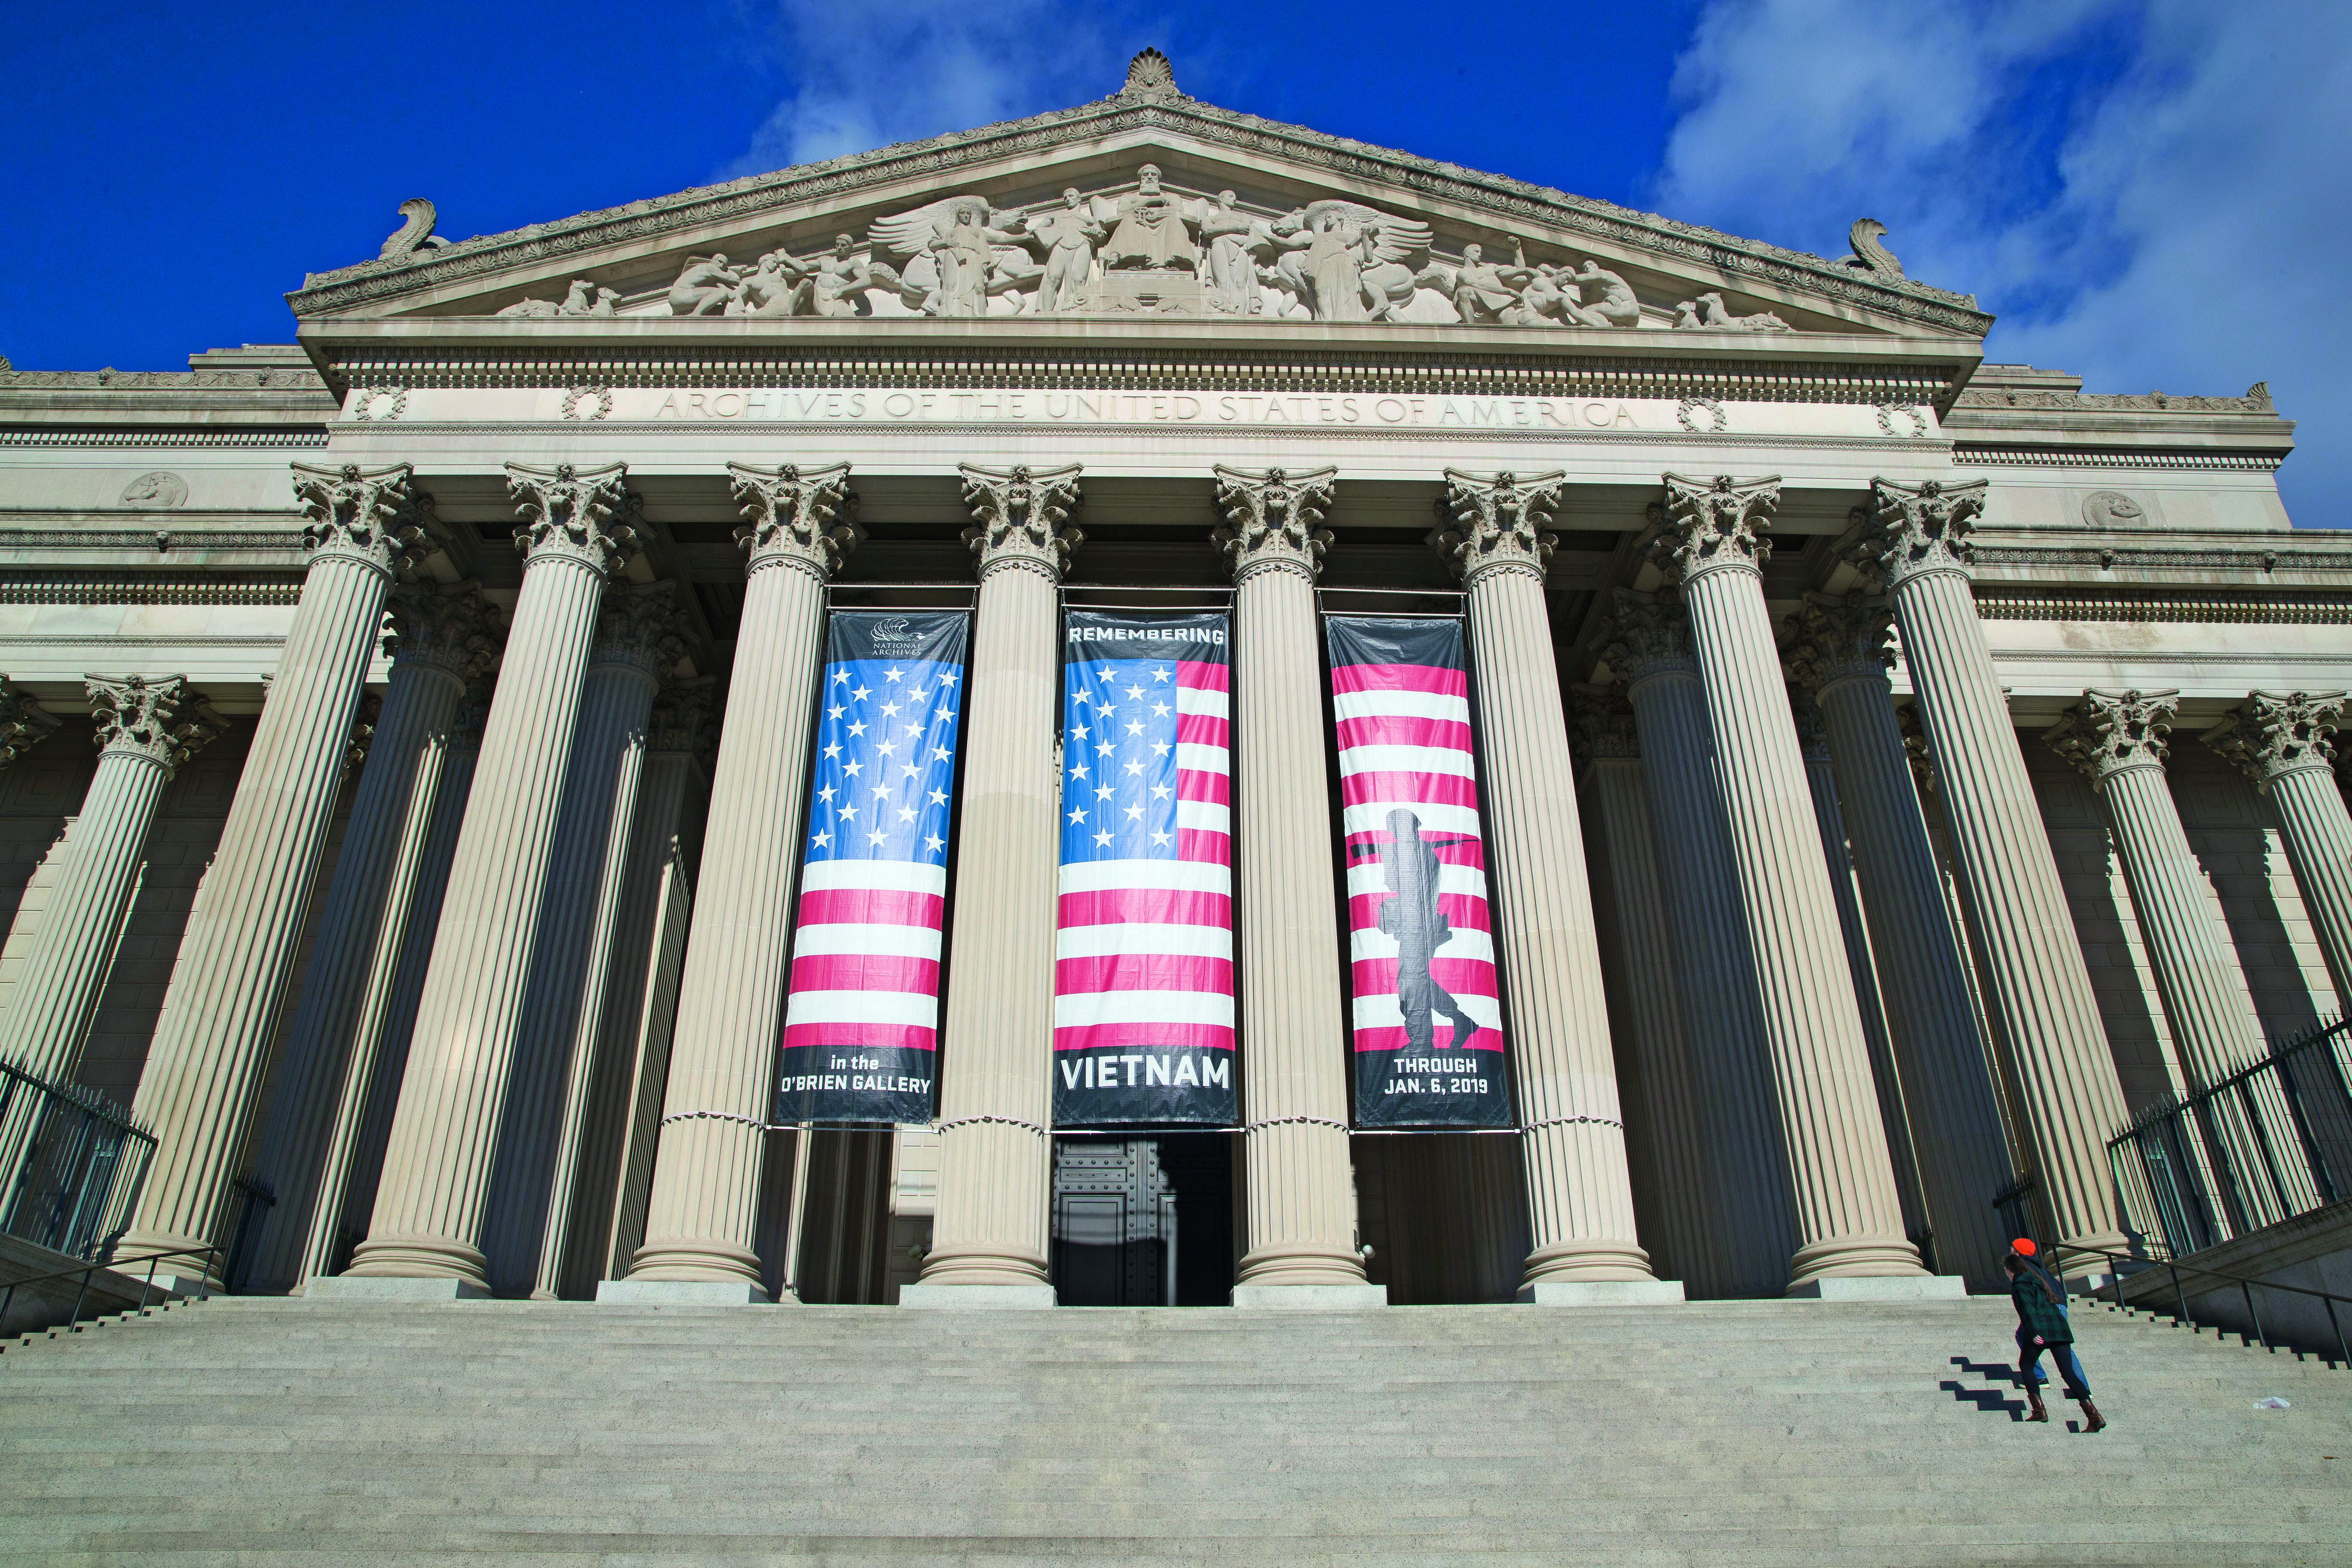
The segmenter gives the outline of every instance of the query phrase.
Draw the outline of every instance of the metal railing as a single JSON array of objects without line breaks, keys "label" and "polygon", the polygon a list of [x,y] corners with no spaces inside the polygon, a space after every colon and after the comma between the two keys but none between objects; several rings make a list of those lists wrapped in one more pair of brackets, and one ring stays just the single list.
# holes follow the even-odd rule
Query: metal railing
[{"label": "metal railing", "polygon": [[49,1083],[0,1059],[0,1230],[68,1257],[102,1259],[127,1228],[158,1142],[104,1096],[81,1087]]},{"label": "metal railing", "polygon": [[[2065,1256],[2102,1258],[2111,1288],[2111,1303],[2119,1310],[2132,1310],[2125,1298],[2125,1280],[2160,1268],[2168,1270],[2175,1295],[2175,1323],[2183,1326],[2194,1325],[2181,1272],[2237,1284],[2257,1338],[2267,1351],[2275,1348],[2256,1306],[2253,1292],[2256,1289],[2321,1300],[2336,1339],[2339,1366],[2352,1371],[2352,1342],[2347,1342],[2341,1308],[2352,1309],[2352,1297],[2310,1288],[2283,1284],[2171,1258],[2150,1260],[2104,1249],[2059,1243],[2053,1250],[2060,1258],[2060,1279],[2067,1278]],[[2085,1287],[2084,1294],[2093,1300],[2099,1300],[2099,1287],[2095,1284]]]},{"label": "metal railing", "polygon": [[195,1300],[209,1300],[208,1280],[218,1273],[220,1249],[214,1245],[164,1250],[106,1263],[94,1258],[75,1268],[59,1270],[11,1282],[0,1299],[0,1324],[5,1324],[18,1289],[79,1276],[77,1295],[68,1318],[61,1323],[47,1325],[35,1332],[75,1331],[94,1274],[102,1268],[121,1271],[143,1261],[147,1265],[137,1311],[144,1315],[152,1294],[156,1263],[168,1258],[202,1257],[205,1261]]},{"label": "metal railing", "polygon": [[2352,1019],[2339,1019],[2274,1047],[2271,1056],[2181,1100],[2167,1099],[2143,1111],[2107,1144],[2125,1228],[2145,1237],[2148,1257],[2183,1257],[2352,1194]]}]

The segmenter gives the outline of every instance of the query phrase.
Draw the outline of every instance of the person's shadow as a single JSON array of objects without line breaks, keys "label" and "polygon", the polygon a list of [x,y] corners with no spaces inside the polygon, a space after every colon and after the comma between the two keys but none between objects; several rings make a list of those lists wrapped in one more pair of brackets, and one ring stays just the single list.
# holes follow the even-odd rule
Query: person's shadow
[{"label": "person's shadow", "polygon": [[1952,1394],[1956,1401],[1969,1405],[1986,1414],[2006,1414],[2012,1422],[2023,1422],[2028,1410],[2021,1399],[2010,1397],[2010,1391],[2015,1389],[2016,1369],[2005,1363],[1975,1363],[1964,1356],[1953,1356],[1949,1363],[1964,1373],[1973,1373],[1989,1380],[1999,1380],[2000,1387],[1971,1387],[1956,1379],[1947,1379],[1938,1385]]}]

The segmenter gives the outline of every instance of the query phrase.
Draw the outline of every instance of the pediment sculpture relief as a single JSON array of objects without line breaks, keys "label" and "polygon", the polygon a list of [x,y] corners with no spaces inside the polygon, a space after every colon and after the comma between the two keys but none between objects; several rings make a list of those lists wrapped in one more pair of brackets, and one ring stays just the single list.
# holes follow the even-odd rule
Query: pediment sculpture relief
[{"label": "pediment sculpture relief", "polygon": [[1284,212],[1245,207],[1230,188],[1204,197],[1168,187],[1159,166],[1144,163],[1129,184],[1091,193],[1068,187],[1055,200],[1002,209],[982,194],[957,193],[872,221],[863,239],[845,231],[813,255],[778,248],[745,261],[717,254],[689,258],[668,287],[625,299],[588,279],[574,279],[563,301],[526,300],[499,311],[502,317],[545,318],[663,312],[677,316],[840,317],[1170,316],[1475,326],[1529,330],[1691,329],[1751,331],[1791,331],[1776,313],[1736,314],[1717,291],[1676,303],[1643,301],[1627,278],[1591,257],[1528,260],[1525,240],[1510,240],[1508,260],[1482,242],[1444,246],[1424,220],[1347,199],[1319,199]]}]

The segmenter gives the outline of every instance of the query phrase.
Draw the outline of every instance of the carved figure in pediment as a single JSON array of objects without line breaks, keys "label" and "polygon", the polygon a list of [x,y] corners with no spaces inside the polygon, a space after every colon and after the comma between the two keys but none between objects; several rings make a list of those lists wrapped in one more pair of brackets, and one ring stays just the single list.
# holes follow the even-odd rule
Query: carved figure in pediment
[{"label": "carved figure in pediment", "polygon": [[1790,331],[1794,330],[1775,313],[1766,311],[1745,316],[1736,316],[1729,312],[1719,291],[1710,291],[1698,296],[1696,300],[1678,302],[1675,328],[1748,331]]},{"label": "carved figure in pediment", "polygon": [[1297,253],[1281,258],[1268,280],[1286,286],[1317,321],[1397,321],[1421,288],[1423,273],[1408,264],[1412,256],[1426,251],[1432,237],[1429,226],[1348,201],[1326,200],[1292,213],[1270,227],[1269,242],[1276,248]]},{"label": "carved figure in pediment", "polygon": [[809,307],[811,314],[825,318],[849,317],[868,311],[863,293],[873,283],[868,264],[854,256],[855,241],[851,235],[844,233],[835,235],[831,250],[809,263]]},{"label": "carved figure in pediment", "polygon": [[1045,252],[1034,308],[1038,313],[1058,313],[1079,306],[1093,275],[1096,247],[1107,236],[1108,227],[1076,187],[1062,192],[1062,207],[1029,216],[1025,231]]},{"label": "carved figure in pediment", "polygon": [[788,316],[803,314],[807,298],[807,268],[780,249],[762,255],[755,268],[741,274],[732,298],[726,302],[722,313],[730,316]]},{"label": "carved figure in pediment", "polygon": [[668,292],[667,301],[673,315],[696,316],[723,313],[730,301],[736,298],[743,274],[729,265],[727,257],[721,252],[706,258],[691,257]]},{"label": "carved figure in pediment", "polygon": [[1102,253],[1106,268],[1198,271],[1201,253],[1193,233],[1202,216],[1196,205],[1161,190],[1161,171],[1149,163],[1139,171],[1138,191],[1118,199],[1115,226]]},{"label": "carved figure in pediment", "polygon": [[511,319],[552,319],[560,317],[612,317],[619,296],[615,290],[598,288],[589,279],[574,279],[570,283],[566,298],[561,302],[528,298],[496,312],[497,317]]},{"label": "carved figure in pediment", "polygon": [[1027,238],[1024,220],[1018,213],[999,213],[978,195],[946,197],[910,212],[876,221],[870,232],[874,246],[908,262],[903,272],[880,262],[869,267],[874,276],[897,288],[903,300],[923,313],[946,319],[984,316],[990,296],[1015,293],[1042,276],[1042,268],[1021,247]]},{"label": "carved figure in pediment", "polygon": [[1272,239],[1265,223],[1235,209],[1236,192],[1221,190],[1201,220],[1202,239],[1208,247],[1214,309],[1242,317],[1254,313],[1258,305],[1258,274],[1255,252],[1269,246]]},{"label": "carved figure in pediment", "polygon": [[[1520,324],[1518,318],[1529,312],[1524,302],[1527,289],[1540,279],[1538,271],[1526,266],[1523,249],[1516,246],[1511,264],[1486,261],[1483,246],[1474,243],[1465,247],[1461,265],[1452,268],[1433,261],[1420,276],[1449,298],[1465,325]],[[1556,284],[1550,284],[1549,293],[1556,301],[1560,292]]]},{"label": "carved figure in pediment", "polygon": [[[1590,258],[1571,277],[1578,287],[1578,307],[1589,325],[1627,328],[1639,326],[1642,309],[1633,289],[1621,275],[1601,267]],[[1590,298],[1590,291],[1598,289],[1601,296],[1596,300]]]}]

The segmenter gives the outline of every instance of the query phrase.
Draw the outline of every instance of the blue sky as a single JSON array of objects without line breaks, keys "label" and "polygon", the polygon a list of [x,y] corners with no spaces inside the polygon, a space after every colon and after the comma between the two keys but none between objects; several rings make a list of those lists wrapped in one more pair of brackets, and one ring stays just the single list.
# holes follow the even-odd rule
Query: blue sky
[{"label": "blue sky", "polygon": [[0,257],[0,351],[22,369],[178,368],[192,350],[291,338],[282,295],[305,274],[373,256],[405,196],[431,196],[451,237],[509,228],[771,167],[1077,102],[1114,89],[1133,50],[1155,43],[1172,55],[1182,89],[1207,100],[1834,256],[1853,216],[1879,216],[1913,276],[1977,294],[2000,316],[1989,354],[2078,372],[2090,390],[2232,394],[2265,378],[2301,440],[2280,481],[2298,522],[2352,525],[2352,313],[2338,294],[2352,188],[2352,5],[2158,0],[1685,0],[1671,4],[1469,10],[1386,4],[1211,5],[1045,0],[905,0],[888,6],[816,0],[675,0],[664,5],[404,3],[42,7],[23,1],[0,68],[0,207],[12,220]]}]

